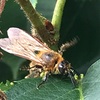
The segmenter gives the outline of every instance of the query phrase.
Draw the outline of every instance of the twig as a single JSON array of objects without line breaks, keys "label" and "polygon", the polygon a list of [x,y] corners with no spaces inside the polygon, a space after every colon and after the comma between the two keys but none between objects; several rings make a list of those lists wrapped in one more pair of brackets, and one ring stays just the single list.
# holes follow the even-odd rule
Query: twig
[{"label": "twig", "polygon": [[64,7],[66,0],[57,0],[56,6],[55,7],[53,16],[52,21],[53,26],[54,24],[54,28],[56,31],[55,35],[53,36],[49,34],[48,33],[48,32],[42,22],[39,15],[36,11],[31,4],[29,0],[17,0],[17,2],[18,2],[25,13],[27,17],[34,26],[36,29],[39,35],[43,40],[45,42],[53,49],[56,50],[58,50],[58,48],[57,44],[50,46],[52,43],[52,42],[56,40],[57,42],[59,39],[59,31],[60,29],[62,16]]},{"label": "twig", "polygon": [[49,45],[52,44],[48,41],[53,37],[49,34],[48,33],[48,32],[43,24],[40,19],[39,15],[33,7],[30,2],[30,0],[17,0],[17,2],[18,2],[25,13],[27,17],[32,24],[35,28],[37,30],[38,34],[43,40],[45,42]]},{"label": "twig", "polygon": [[56,33],[54,38],[57,40],[59,40],[59,32],[61,24],[62,17],[63,13],[64,6],[66,2],[66,0],[57,0],[57,1],[54,11],[52,19],[52,23],[54,27],[55,30],[56,28]]}]

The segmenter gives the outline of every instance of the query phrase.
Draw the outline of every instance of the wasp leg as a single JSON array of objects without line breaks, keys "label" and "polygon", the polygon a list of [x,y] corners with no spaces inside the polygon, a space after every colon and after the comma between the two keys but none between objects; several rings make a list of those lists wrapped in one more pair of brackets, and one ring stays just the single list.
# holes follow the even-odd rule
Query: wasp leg
[{"label": "wasp leg", "polygon": [[43,68],[42,70],[42,66],[38,65],[36,65],[30,68],[29,69],[29,75],[28,75],[24,78],[30,78],[35,77],[33,78],[38,77],[39,77],[41,72],[42,72]]},{"label": "wasp leg", "polygon": [[[77,71],[72,68],[68,71],[68,76],[69,76],[74,87],[76,87],[78,83],[78,79],[80,79],[80,75]],[[75,74],[77,77],[78,78],[75,78]]]},{"label": "wasp leg", "polygon": [[71,80],[72,83],[75,88],[76,86],[76,81],[74,77],[74,73],[70,71],[68,71],[68,75]]},{"label": "wasp leg", "polygon": [[43,72],[42,75],[43,73],[42,78],[42,82],[38,85],[37,89],[39,89],[40,86],[46,82],[50,74],[50,72],[46,71],[48,72]]},{"label": "wasp leg", "polygon": [[80,78],[80,73],[78,72],[72,67],[71,69],[74,71],[73,75],[77,74],[76,75]]}]

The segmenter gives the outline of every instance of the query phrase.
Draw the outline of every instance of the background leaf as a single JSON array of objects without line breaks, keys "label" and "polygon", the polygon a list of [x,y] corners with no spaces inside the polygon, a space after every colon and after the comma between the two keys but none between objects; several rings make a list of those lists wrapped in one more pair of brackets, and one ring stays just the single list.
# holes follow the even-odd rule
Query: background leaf
[{"label": "background leaf", "polygon": [[[38,5],[37,3],[36,9],[39,13],[46,17],[47,19],[51,21],[54,9],[56,2],[56,0],[49,0],[51,1],[43,0],[38,0]],[[44,7],[44,5],[45,5],[45,6]]]},{"label": "background leaf", "polygon": [[30,0],[30,1],[34,8],[36,8],[37,0]]},{"label": "background leaf", "polygon": [[81,73],[86,73],[87,69],[91,66],[90,65],[100,58],[100,44],[99,46],[100,40],[100,28],[97,26],[100,26],[100,21],[99,23],[100,17],[100,11],[97,9],[100,9],[100,0],[94,1],[96,0],[68,0],[66,3],[65,7],[62,21],[62,25],[60,33],[61,33],[60,44],[67,42],[65,41],[70,41],[72,39],[77,36],[79,37],[79,40],[77,44],[73,47],[67,50],[66,51],[64,54],[64,58],[71,62],[72,66],[76,69]]},{"label": "background leaf", "polygon": [[97,61],[92,65],[91,66],[87,72],[85,78],[83,80],[82,85],[82,90],[83,88],[82,92],[83,91],[84,100],[99,100],[100,98],[100,60]]}]

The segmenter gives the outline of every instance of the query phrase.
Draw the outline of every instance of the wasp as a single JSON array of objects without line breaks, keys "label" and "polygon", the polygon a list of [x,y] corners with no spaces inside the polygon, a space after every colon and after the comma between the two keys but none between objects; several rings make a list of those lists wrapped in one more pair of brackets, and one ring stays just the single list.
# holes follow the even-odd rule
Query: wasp
[{"label": "wasp", "polygon": [[13,28],[9,28],[7,32],[8,34],[8,38],[6,38],[0,39],[0,48],[7,52],[18,56],[26,59],[31,61],[29,70],[30,74],[24,78],[35,77],[42,77],[42,81],[39,85],[38,87],[42,84],[48,79],[49,75],[54,74],[60,74],[65,75],[67,74],[70,78],[73,84],[75,83],[75,81],[74,76],[76,72],[75,71],[72,67],[70,63],[63,58],[62,55],[66,48],[68,48],[77,42],[77,40],[75,39],[72,41],[66,43],[61,46],[59,51],[57,52],[53,50],[50,49],[47,44],[42,42],[38,39],[34,37],[22,30],[18,28],[12,27]]}]

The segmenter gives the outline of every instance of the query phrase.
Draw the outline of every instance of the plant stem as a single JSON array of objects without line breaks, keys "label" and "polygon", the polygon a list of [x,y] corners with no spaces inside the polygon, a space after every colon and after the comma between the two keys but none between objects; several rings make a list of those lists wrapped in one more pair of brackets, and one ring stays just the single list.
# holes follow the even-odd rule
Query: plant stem
[{"label": "plant stem", "polygon": [[38,14],[31,4],[30,1],[31,0],[17,0],[17,2],[18,2],[25,13],[27,17],[32,24],[35,28],[37,31],[39,35],[43,40],[45,42],[49,45],[50,45],[50,42],[48,41],[51,37],[50,33],[49,35],[48,32],[43,24],[40,19]]},{"label": "plant stem", "polygon": [[62,16],[64,7],[66,0],[57,0],[56,6],[55,7],[53,16],[52,21],[53,26],[54,24],[54,28],[56,31],[54,37],[51,35],[46,33],[48,33],[48,32],[45,27],[41,21],[41,20],[38,13],[36,11],[33,7],[30,2],[30,0],[17,0],[17,2],[18,2],[25,13],[27,17],[32,24],[35,28],[37,31],[39,35],[42,39],[43,41],[47,43],[50,47],[50,48],[54,48],[52,49],[57,50],[58,48],[57,44],[50,46],[52,44],[50,43],[52,39],[53,42],[54,40],[58,41],[59,39],[59,31],[60,29]]},{"label": "plant stem", "polygon": [[54,11],[52,19],[52,23],[54,27],[54,29],[56,29],[55,37],[53,37],[57,40],[59,40],[59,33],[61,25],[61,23],[63,12],[64,6],[66,2],[66,0],[57,0],[57,1]]}]

